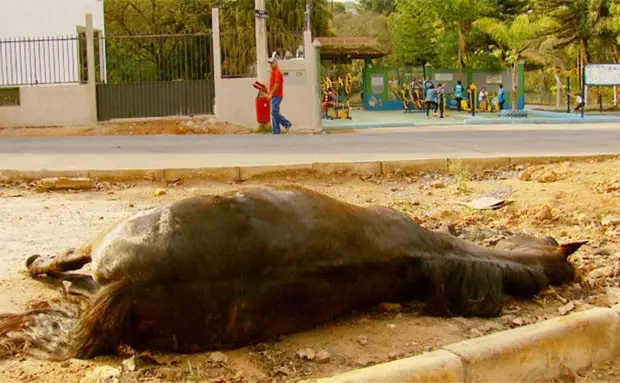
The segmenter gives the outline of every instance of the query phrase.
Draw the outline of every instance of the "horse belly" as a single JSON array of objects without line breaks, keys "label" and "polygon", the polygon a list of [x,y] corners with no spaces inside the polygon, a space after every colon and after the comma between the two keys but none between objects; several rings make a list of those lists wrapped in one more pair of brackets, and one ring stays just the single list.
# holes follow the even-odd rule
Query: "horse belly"
[{"label": "horse belly", "polygon": [[132,327],[124,338],[135,347],[184,352],[195,352],[241,346],[279,336],[309,329],[356,309],[364,309],[381,302],[406,298],[412,293],[411,272],[399,262],[369,267],[351,266],[318,273],[308,273],[304,275],[281,274],[259,280],[205,281],[190,281],[152,285],[144,289],[133,289]]}]

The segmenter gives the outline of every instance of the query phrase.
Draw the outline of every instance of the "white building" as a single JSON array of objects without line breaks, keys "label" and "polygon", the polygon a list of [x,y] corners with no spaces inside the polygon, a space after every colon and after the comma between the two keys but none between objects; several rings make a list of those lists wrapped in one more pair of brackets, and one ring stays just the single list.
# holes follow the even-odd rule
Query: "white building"
[{"label": "white building", "polygon": [[87,13],[93,14],[93,28],[103,36],[104,30],[104,8],[103,0],[0,0],[0,86],[13,86],[56,83],[56,84],[81,82],[85,66],[85,39],[79,40],[77,35],[85,33]]}]

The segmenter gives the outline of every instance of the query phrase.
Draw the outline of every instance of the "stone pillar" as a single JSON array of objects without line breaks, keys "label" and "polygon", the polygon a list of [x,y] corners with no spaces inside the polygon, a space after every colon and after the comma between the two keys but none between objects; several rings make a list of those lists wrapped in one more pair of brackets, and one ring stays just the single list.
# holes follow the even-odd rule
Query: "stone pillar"
[{"label": "stone pillar", "polygon": [[220,35],[219,12],[219,8],[212,8],[212,45],[213,61],[214,83],[214,108],[213,112],[217,119],[218,113],[218,96],[220,88],[222,75],[221,45]]},{"label": "stone pillar", "polygon": [[219,16],[219,8],[212,8],[212,40],[213,62],[213,68],[215,80],[217,81],[221,79],[222,72],[221,51],[220,31]]},{"label": "stone pillar", "polygon": [[90,118],[89,119],[92,124],[96,124],[98,112],[97,114],[96,77],[95,51],[94,36],[93,16],[91,13],[87,13],[85,18],[86,26],[86,37],[87,73],[88,79],[87,84],[89,91]]},{"label": "stone pillar", "polygon": [[[267,38],[266,19],[258,16],[255,19],[256,46],[257,60],[257,80],[263,84],[267,84],[268,78],[267,60],[269,55],[267,44]],[[265,10],[265,0],[255,0],[255,10]]]}]

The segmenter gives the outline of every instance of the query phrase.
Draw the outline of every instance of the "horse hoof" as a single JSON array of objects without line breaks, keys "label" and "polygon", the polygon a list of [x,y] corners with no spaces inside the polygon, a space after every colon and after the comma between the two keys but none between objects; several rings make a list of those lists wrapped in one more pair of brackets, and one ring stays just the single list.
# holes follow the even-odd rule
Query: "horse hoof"
[{"label": "horse hoof", "polygon": [[29,268],[37,259],[41,258],[41,255],[35,254],[31,256],[26,260],[26,267]]}]

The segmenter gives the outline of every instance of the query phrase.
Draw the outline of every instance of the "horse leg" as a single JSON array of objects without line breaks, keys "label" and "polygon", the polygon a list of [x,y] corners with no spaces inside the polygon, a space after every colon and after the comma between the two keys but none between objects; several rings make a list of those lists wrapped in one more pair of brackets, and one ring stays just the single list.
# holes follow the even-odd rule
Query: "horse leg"
[{"label": "horse leg", "polygon": [[71,282],[68,284],[62,284],[67,293],[73,292],[82,295],[87,295],[94,292],[98,289],[98,285],[90,275],[68,272],[78,270],[91,261],[90,251],[83,249],[78,250],[71,248],[64,253],[56,257],[45,259],[39,255],[33,255],[27,259],[26,265],[29,275],[33,278],[47,277],[47,282],[55,283],[65,281]]}]

